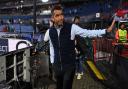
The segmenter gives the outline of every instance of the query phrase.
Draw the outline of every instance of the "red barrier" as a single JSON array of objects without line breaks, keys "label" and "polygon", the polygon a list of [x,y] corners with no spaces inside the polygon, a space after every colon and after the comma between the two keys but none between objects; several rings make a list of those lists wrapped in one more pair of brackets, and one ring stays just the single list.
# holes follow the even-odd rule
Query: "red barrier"
[{"label": "red barrier", "polygon": [[93,48],[94,56],[94,60],[95,62],[99,60],[110,60],[112,55],[113,50],[113,46],[112,45],[113,39],[99,38],[97,38],[93,40]]}]

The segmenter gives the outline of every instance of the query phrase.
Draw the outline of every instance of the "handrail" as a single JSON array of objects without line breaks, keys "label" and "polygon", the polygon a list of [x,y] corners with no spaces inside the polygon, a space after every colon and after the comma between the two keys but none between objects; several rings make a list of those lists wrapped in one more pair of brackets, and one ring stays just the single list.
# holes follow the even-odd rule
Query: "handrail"
[{"label": "handrail", "polygon": [[34,46],[30,46],[28,47],[16,50],[9,52],[1,54],[0,55],[1,56],[5,55],[14,54],[22,51],[29,48],[31,49],[35,47]]}]

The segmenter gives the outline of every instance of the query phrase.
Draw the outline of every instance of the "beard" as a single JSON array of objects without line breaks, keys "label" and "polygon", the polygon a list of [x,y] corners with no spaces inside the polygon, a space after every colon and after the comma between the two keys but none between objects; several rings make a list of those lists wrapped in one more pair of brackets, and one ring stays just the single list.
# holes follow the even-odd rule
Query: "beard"
[{"label": "beard", "polygon": [[58,28],[62,28],[63,26],[63,22],[60,22],[54,25],[56,26],[54,27]]}]

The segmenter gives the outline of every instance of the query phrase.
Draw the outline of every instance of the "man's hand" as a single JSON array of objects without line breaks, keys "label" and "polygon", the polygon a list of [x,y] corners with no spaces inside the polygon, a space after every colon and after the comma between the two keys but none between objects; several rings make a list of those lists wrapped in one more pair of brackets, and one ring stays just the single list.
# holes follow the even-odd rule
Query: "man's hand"
[{"label": "man's hand", "polygon": [[115,22],[115,20],[113,20],[111,25],[107,30],[107,32],[111,32],[114,26]]}]

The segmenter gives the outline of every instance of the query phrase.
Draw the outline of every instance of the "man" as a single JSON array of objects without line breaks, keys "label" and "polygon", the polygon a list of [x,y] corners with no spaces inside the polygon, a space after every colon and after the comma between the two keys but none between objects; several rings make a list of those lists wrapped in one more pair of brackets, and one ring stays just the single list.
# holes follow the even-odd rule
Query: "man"
[{"label": "man", "polygon": [[79,16],[75,16],[73,20],[73,23],[77,25],[81,24],[80,23],[80,17]]},{"label": "man", "polygon": [[[119,28],[116,32],[115,37],[117,42],[122,43],[126,43],[128,40],[128,34],[124,23],[121,23],[119,26]],[[120,54],[122,54],[123,49],[128,49],[128,45],[121,44],[116,46],[115,45],[115,50],[117,47],[118,51],[116,51]]]},{"label": "man", "polygon": [[54,23],[54,27],[49,28],[46,33],[44,39],[44,41],[48,41],[49,39],[50,46],[52,50],[51,51],[52,56],[51,56],[52,61],[54,70],[57,83],[57,89],[72,89],[72,85],[75,72],[75,54],[75,45],[74,38],[75,40],[75,35],[79,35],[83,37],[92,37],[101,35],[111,31],[115,21],[113,21],[113,22],[109,29],[105,30],[106,29],[100,30],[90,30],[84,29],[74,24],[71,24],[64,22],[64,17],[62,8],[59,6],[55,6],[52,10],[52,19]]},{"label": "man", "polygon": [[[75,44],[76,48],[75,46],[76,54],[76,73],[75,74],[77,75],[77,79],[81,79],[83,74],[83,72],[84,70],[82,65],[83,61],[81,57],[82,51],[81,46],[80,48],[80,43],[81,43],[79,39],[80,39],[80,36],[76,36],[75,39]],[[79,16],[75,16],[73,19],[73,23],[81,27],[80,24],[80,17]],[[84,39],[83,38],[83,40],[84,40]]]},{"label": "man", "polygon": [[115,37],[118,43],[119,42],[127,42],[128,38],[127,29],[126,31],[125,24],[123,23],[121,23],[118,30],[117,29]]}]

